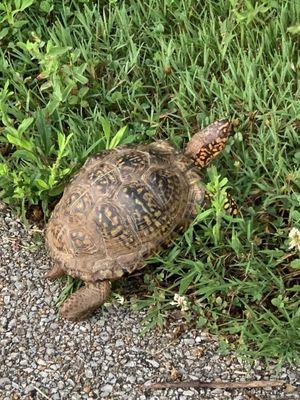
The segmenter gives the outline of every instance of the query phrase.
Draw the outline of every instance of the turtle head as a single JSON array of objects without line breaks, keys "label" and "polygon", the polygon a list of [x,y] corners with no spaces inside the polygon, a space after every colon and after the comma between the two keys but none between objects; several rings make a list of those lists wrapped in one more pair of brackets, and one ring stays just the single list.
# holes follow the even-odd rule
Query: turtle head
[{"label": "turtle head", "polygon": [[193,159],[197,166],[204,167],[208,164],[210,160],[214,158],[219,152],[223,150],[226,144],[227,140],[229,136],[232,132],[232,123],[227,119],[223,119],[215,122],[202,129],[193,136],[186,146],[185,155]]}]

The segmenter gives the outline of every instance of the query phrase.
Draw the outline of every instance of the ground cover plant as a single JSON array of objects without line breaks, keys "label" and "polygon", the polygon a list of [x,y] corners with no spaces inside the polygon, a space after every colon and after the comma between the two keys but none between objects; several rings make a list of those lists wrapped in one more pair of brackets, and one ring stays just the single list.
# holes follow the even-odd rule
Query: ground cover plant
[{"label": "ground cover plant", "polygon": [[[220,117],[230,116],[235,124],[235,133],[221,157],[209,168],[205,178],[213,198],[211,209],[200,211],[191,228],[168,249],[150,259],[144,275],[145,295],[133,301],[135,307],[147,309],[146,327],[163,326],[168,309],[177,309],[188,323],[222,334],[221,346],[224,352],[234,345],[246,356],[276,357],[280,361],[295,360],[300,349],[299,250],[300,199],[299,146],[300,111],[299,92],[299,62],[300,6],[298,1],[248,1],[228,0],[201,2],[192,0],[100,1],[7,0],[0,3],[0,197],[26,219],[42,209],[45,219],[59,197],[70,175],[79,168],[87,156],[103,149],[126,143],[147,142],[164,137],[179,149],[197,129]],[[230,217],[223,210],[226,188],[230,189],[241,210],[237,218]],[[68,294],[77,283],[69,280],[63,295]]]}]

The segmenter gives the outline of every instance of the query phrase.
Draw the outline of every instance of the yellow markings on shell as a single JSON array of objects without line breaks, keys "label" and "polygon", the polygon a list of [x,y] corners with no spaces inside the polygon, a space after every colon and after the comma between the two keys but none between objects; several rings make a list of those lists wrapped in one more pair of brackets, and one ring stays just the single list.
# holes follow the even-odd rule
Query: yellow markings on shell
[{"label": "yellow markings on shell", "polygon": [[145,215],[144,218],[144,220],[147,226],[151,226],[151,219],[147,216],[149,215]]},{"label": "yellow markings on shell", "polygon": [[105,213],[108,218],[111,218],[112,214],[110,209],[108,208],[110,207],[106,207],[105,209]]},{"label": "yellow markings on shell", "polygon": [[113,225],[117,225],[119,221],[117,216],[114,216],[111,221]]},{"label": "yellow markings on shell", "polygon": [[134,203],[137,205],[139,205],[143,207],[144,209],[144,203],[139,200],[140,199],[135,199]]},{"label": "yellow markings on shell", "polygon": [[122,233],[122,227],[119,225],[118,225],[113,229],[111,231],[112,236],[117,236],[121,231]]}]

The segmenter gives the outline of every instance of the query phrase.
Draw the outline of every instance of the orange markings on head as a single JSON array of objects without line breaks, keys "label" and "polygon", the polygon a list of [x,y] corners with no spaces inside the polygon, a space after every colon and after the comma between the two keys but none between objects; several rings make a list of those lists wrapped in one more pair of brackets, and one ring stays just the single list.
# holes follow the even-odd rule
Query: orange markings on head
[{"label": "orange markings on head", "polygon": [[230,134],[232,129],[232,124],[226,119],[217,121],[202,129],[193,136],[187,145],[186,151],[186,155],[194,159],[196,163],[202,167],[207,165],[209,161],[217,155],[226,145],[227,139]]},{"label": "orange markings on head", "polygon": [[204,166],[224,148],[227,141],[227,138],[217,138],[215,141],[201,148],[197,155],[196,156],[196,163],[201,165],[199,166],[203,167]]}]

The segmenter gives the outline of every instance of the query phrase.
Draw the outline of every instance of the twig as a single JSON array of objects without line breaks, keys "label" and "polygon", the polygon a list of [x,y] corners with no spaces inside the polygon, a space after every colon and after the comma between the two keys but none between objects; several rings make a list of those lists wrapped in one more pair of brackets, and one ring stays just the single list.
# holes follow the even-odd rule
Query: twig
[{"label": "twig", "polygon": [[33,386],[34,388],[40,395],[48,400],[51,400],[49,397],[38,388],[35,386]]},{"label": "twig", "polygon": [[284,381],[278,380],[271,381],[267,380],[260,380],[258,381],[236,382],[221,382],[217,381],[211,382],[193,381],[179,382],[171,382],[155,383],[148,385],[143,386],[144,390],[172,388],[225,388],[223,389],[232,388],[259,388],[280,386],[284,384]]}]

